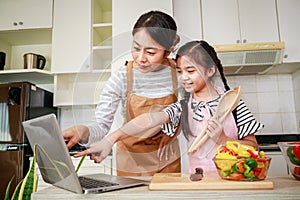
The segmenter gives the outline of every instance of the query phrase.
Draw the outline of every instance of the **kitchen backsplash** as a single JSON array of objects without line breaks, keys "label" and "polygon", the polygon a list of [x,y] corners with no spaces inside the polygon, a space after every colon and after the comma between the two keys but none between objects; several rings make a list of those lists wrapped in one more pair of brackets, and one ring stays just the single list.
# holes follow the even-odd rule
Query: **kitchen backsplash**
[{"label": "kitchen backsplash", "polygon": [[[299,129],[300,123],[300,105],[297,100],[300,100],[300,70],[292,74],[257,75],[241,76],[227,76],[229,84],[232,88],[240,84],[242,91],[242,98],[246,103],[256,119],[265,125],[264,129],[258,134],[289,134],[300,133]],[[94,112],[95,106],[75,106],[71,107],[62,107],[60,114],[60,121],[62,129],[65,129],[75,124],[87,124],[92,123],[95,117]]]}]

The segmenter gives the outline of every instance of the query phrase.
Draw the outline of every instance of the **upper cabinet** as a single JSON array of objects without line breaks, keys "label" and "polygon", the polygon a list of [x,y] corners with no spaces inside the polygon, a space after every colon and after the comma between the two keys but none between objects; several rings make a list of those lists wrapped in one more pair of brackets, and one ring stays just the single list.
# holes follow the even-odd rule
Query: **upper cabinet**
[{"label": "upper cabinet", "polygon": [[150,0],[152,1],[146,0],[112,0],[113,4],[112,3],[113,9],[112,7],[113,13],[113,39],[112,37],[113,45],[113,52],[112,67],[112,71],[116,70],[123,65],[124,65],[126,60],[132,60],[131,53],[132,35],[131,33],[134,25],[138,18],[143,14],[151,10],[159,10],[167,13],[173,16],[173,9],[172,0]]},{"label": "upper cabinet", "polygon": [[0,31],[7,30],[29,29],[44,28],[52,28],[52,0],[25,0],[27,1],[21,0],[1,0],[0,13]]},{"label": "upper cabinet", "polygon": [[173,0],[174,18],[177,24],[178,33],[180,36],[181,44],[194,39],[198,39],[198,40],[203,38],[202,33],[202,25],[201,20],[202,22],[201,9],[201,1],[199,0],[191,0],[187,1],[177,0]]},{"label": "upper cabinet", "polygon": [[112,57],[112,44],[111,40],[112,30],[112,5],[111,0],[56,0],[54,7],[53,39],[52,56],[52,73],[69,73],[101,71],[110,71],[110,64]]},{"label": "upper cabinet", "polygon": [[93,30],[92,35],[92,39],[93,43],[92,48],[92,71],[97,72],[110,72],[112,57],[112,0],[93,0],[92,13],[93,18],[92,27]]},{"label": "upper cabinet", "polygon": [[[6,54],[5,66],[3,71],[0,71],[0,82],[17,81],[30,81],[36,84],[43,83],[43,84],[47,83],[53,84],[53,78],[50,73],[51,69],[51,58],[52,36],[52,20],[53,0],[1,0],[0,5],[0,51]],[[33,53],[43,55],[46,59],[46,64],[44,70],[32,69],[24,69],[24,60],[23,56],[27,53]]]},{"label": "upper cabinet", "polygon": [[240,43],[263,42],[270,42],[279,41],[278,28],[276,10],[276,4],[275,0],[250,0],[202,0],[203,33],[204,39],[213,44],[231,44]]},{"label": "upper cabinet", "polygon": [[100,94],[105,83],[110,76],[112,56],[112,0],[57,0],[58,2],[55,6],[54,17],[52,57],[53,55],[52,72],[56,74],[54,80],[54,104],[57,106],[82,105],[92,105],[97,103]]},{"label": "upper cabinet", "polygon": [[91,71],[90,67],[91,41],[91,17],[92,12],[91,8],[92,2],[91,0],[56,0],[54,4],[53,30],[52,53],[52,64],[51,69],[53,73],[63,73],[86,72]]},{"label": "upper cabinet", "polygon": [[300,29],[299,25],[300,15],[299,8],[300,10],[300,1],[298,0],[277,0],[278,12],[279,27],[280,35],[280,40],[284,42],[285,42],[285,47],[284,62],[299,62],[300,60],[300,41],[299,37],[300,33]]}]

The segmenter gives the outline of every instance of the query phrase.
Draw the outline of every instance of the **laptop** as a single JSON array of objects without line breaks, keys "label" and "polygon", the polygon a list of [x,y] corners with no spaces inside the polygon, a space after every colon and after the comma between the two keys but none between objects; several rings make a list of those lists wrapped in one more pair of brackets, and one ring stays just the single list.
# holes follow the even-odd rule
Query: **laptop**
[{"label": "laptop", "polygon": [[53,185],[79,194],[98,193],[110,191],[142,185],[147,185],[147,182],[133,178],[116,176],[105,174],[92,174],[79,177],[76,173],[71,158],[60,129],[55,114],[49,114],[40,117],[28,120],[23,122],[23,126],[30,144],[33,150],[36,143],[36,155],[37,163],[41,173],[42,177],[45,182]]}]

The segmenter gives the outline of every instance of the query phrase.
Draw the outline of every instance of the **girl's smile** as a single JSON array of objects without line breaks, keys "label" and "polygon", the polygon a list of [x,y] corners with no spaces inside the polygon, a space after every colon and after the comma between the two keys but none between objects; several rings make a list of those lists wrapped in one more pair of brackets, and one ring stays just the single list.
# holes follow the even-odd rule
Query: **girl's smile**
[{"label": "girl's smile", "polygon": [[203,101],[208,101],[216,97],[218,95],[217,94],[211,83],[210,78],[210,77],[214,74],[210,71],[215,68],[212,67],[207,70],[202,66],[197,65],[186,55],[182,56],[177,59],[177,66],[176,68],[178,76],[178,79],[183,88],[188,92],[189,92],[193,95],[196,100]]}]

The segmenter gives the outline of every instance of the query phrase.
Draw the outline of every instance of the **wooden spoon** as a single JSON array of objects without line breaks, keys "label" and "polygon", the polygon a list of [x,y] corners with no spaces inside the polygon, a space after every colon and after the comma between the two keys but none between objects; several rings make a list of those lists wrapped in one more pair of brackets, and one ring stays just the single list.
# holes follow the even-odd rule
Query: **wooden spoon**
[{"label": "wooden spoon", "polygon": [[[236,108],[239,103],[241,95],[240,85],[232,90],[227,91],[221,98],[217,107],[216,110],[215,115],[214,113],[213,118],[217,120],[221,123],[223,123],[225,119],[228,115],[230,113]],[[188,151],[188,153],[192,153],[196,151],[209,137],[207,133],[206,135],[207,128],[207,124],[204,129],[202,131],[196,138],[190,147]]]}]

